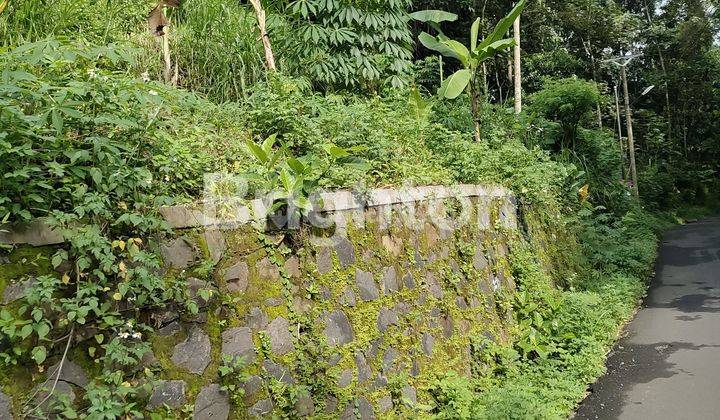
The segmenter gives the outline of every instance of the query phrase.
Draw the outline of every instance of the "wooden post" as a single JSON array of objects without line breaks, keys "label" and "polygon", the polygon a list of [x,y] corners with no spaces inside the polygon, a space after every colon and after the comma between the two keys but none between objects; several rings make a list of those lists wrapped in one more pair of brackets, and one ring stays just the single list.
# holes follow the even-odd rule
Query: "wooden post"
[{"label": "wooden post", "polygon": [[616,109],[617,126],[621,163],[620,161],[621,176],[624,181],[626,176],[624,164],[625,160],[625,149],[623,145],[622,127],[621,120],[619,98],[618,87],[616,84],[614,87],[614,93]]},{"label": "wooden post", "polygon": [[162,43],[162,48],[164,63],[163,75],[165,83],[171,84],[172,80],[172,65],[170,52],[169,41],[169,24],[163,28]]},{"label": "wooden post", "polygon": [[630,173],[633,184],[634,195],[639,198],[639,190],[637,173],[635,155],[635,151],[633,131],[632,115],[630,105],[627,77],[627,73],[626,68],[629,62],[621,66],[621,71],[623,86],[625,106],[628,143],[628,148],[630,160]]},{"label": "wooden post", "polygon": [[518,16],[514,23],[514,38],[515,42],[514,51],[514,102],[515,113],[519,115],[522,111],[522,91],[521,68],[520,23],[520,17]]},{"label": "wooden post", "polygon": [[265,12],[259,0],[249,0],[253,7],[254,7],[257,19],[265,54],[267,70],[276,70],[276,66],[273,52],[272,51],[270,40],[266,30],[266,17]]}]

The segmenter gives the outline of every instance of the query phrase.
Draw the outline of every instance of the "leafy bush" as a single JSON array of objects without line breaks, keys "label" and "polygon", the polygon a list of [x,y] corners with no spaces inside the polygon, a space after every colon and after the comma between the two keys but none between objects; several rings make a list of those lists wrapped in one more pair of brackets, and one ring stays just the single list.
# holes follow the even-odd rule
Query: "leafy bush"
[{"label": "leafy bush", "polygon": [[41,40],[49,36],[79,38],[97,44],[105,44],[127,39],[129,34],[138,31],[147,32],[145,24],[147,14],[152,6],[145,0],[131,0],[120,2],[115,1],[57,0],[49,2],[41,0],[8,1],[7,7],[0,15],[0,45],[8,47]]},{"label": "leafy bush", "polygon": [[412,1],[406,0],[364,0],[358,1],[336,0],[294,0],[281,12],[288,17],[292,29],[286,38],[281,38],[280,43],[288,53],[287,57],[292,72],[306,76],[321,87],[360,88],[375,91],[383,85],[398,87],[406,83],[411,64],[413,39],[409,29],[407,11]]},{"label": "leafy bush", "polygon": [[[264,58],[255,16],[240,2],[230,2],[222,0],[185,0],[175,14],[171,38],[173,55],[180,72],[179,84],[184,87],[205,94],[217,102],[236,101],[245,97],[248,88],[265,78]],[[148,56],[142,61],[148,63],[157,62],[156,79],[161,80],[161,71],[154,46],[148,46]],[[281,19],[272,19],[272,32],[276,36],[282,33],[283,24]]]},{"label": "leafy bush", "polygon": [[[523,246],[513,250],[511,261],[516,277],[520,283],[517,292],[511,294],[513,313],[517,321],[517,327],[509,344],[496,343],[486,347],[475,362],[487,367],[484,375],[468,380],[450,376],[437,381],[435,407],[438,418],[479,419],[528,419],[567,418],[585,394],[587,385],[603,373],[606,352],[617,338],[621,326],[632,314],[645,289],[644,280],[650,271],[655,252],[656,239],[650,226],[658,223],[647,215],[626,217],[610,227],[600,227],[605,221],[596,219],[584,228],[598,234],[592,238],[586,235],[584,244],[595,268],[579,273],[578,289],[557,290],[538,263],[536,250]],[[516,357],[488,357],[492,355],[515,354]],[[595,254],[604,247],[609,248],[601,257]],[[599,237],[609,237],[606,242],[598,243]]]},{"label": "leafy bush", "polygon": [[[4,83],[0,87],[0,169],[5,174],[0,195],[0,212],[6,220],[16,221],[48,216],[49,223],[60,231],[67,243],[51,256],[52,265],[59,273],[40,275],[27,292],[24,303],[0,310],[0,341],[8,344],[0,354],[2,366],[34,360],[39,366],[61,346],[70,346],[84,327],[94,331],[96,344],[82,347],[103,370],[85,394],[91,417],[108,418],[140,415],[132,402],[142,386],[129,386],[127,380],[149,347],[143,338],[148,330],[138,315],[175,301],[191,313],[198,310],[179,280],[160,276],[160,259],[144,238],[166,232],[167,228],[156,212],[157,206],[172,202],[169,195],[196,195],[201,187],[201,175],[207,170],[220,169],[229,163],[212,155],[213,148],[192,147],[193,143],[218,137],[205,125],[193,126],[194,119],[217,108],[193,95],[130,78],[126,73],[132,53],[112,46],[98,47],[81,44],[67,45],[51,40],[22,45],[1,57]],[[178,130],[193,133],[184,143],[173,141]],[[24,415],[43,416],[39,407],[27,407]],[[76,415],[65,406],[65,416]]]},{"label": "leafy bush", "polygon": [[575,138],[578,125],[585,119],[601,100],[601,96],[596,83],[575,78],[566,78],[558,80],[548,80],[541,91],[535,93],[530,97],[532,111],[548,119],[557,121],[563,128],[562,149],[570,147]]}]

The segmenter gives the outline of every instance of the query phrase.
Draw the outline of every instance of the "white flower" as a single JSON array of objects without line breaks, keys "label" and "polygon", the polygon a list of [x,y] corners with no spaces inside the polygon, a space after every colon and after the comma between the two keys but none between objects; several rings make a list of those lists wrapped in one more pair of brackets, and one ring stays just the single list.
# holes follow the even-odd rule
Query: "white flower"
[{"label": "white flower", "polygon": [[135,339],[141,339],[142,335],[140,332],[136,332],[132,334],[132,337]]},{"label": "white flower", "polygon": [[166,182],[169,182],[170,180],[169,176],[166,175],[164,179],[165,179]]},{"label": "white flower", "polygon": [[148,82],[150,81],[149,74],[146,70],[145,72],[142,72],[140,76],[141,76],[141,78],[144,82]]},{"label": "white flower", "polygon": [[148,93],[153,96],[157,96],[158,94],[158,92],[153,90],[150,90]]},{"label": "white flower", "polygon": [[97,76],[96,69],[93,68],[89,68],[87,71],[88,76],[92,78],[96,77]]},{"label": "white flower", "polygon": [[126,324],[126,325],[128,328],[132,328],[133,327],[133,323],[132,321],[128,321]]},{"label": "white flower", "polygon": [[122,339],[126,339],[130,336],[129,333],[125,332],[122,332],[117,335]]}]

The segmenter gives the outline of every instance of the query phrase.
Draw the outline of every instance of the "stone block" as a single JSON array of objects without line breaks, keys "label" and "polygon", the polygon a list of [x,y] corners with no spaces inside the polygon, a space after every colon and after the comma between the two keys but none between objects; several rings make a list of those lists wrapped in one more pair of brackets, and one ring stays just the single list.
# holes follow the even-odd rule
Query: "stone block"
[{"label": "stone block", "polygon": [[352,383],[354,376],[353,370],[349,369],[346,369],[341,372],[337,382],[339,387],[342,388],[346,388]]},{"label": "stone block", "polygon": [[212,264],[217,264],[222,258],[227,249],[227,246],[224,238],[220,230],[216,229],[209,229],[204,232],[203,235],[204,240],[207,247],[208,255],[209,259],[214,263]]},{"label": "stone block", "polygon": [[336,240],[335,247],[341,267],[346,268],[355,263],[355,249],[353,245],[347,237],[341,237]]},{"label": "stone block", "polygon": [[391,396],[387,395],[382,397],[377,400],[378,410],[378,412],[382,414],[392,410],[393,408],[393,401]]},{"label": "stone block", "polygon": [[325,274],[329,273],[334,269],[333,265],[332,252],[330,248],[326,247],[321,247],[318,251],[316,257],[316,263],[319,274]]},{"label": "stone block", "polygon": [[399,291],[399,286],[397,278],[397,274],[396,270],[394,266],[390,266],[385,268],[382,278],[383,291],[385,295],[389,295],[395,292]]},{"label": "stone block", "polygon": [[371,301],[375,300],[379,298],[379,291],[376,283],[373,277],[372,273],[367,272],[357,269],[355,277],[356,283],[360,293],[360,298],[364,301]]},{"label": "stone block", "polygon": [[253,417],[264,418],[268,416],[272,413],[274,406],[272,400],[268,399],[264,399],[256,402],[253,406],[248,409],[248,416]]},{"label": "stone block", "polygon": [[182,238],[177,238],[161,245],[160,250],[165,265],[174,269],[185,269],[195,263],[197,257],[195,250]]},{"label": "stone block", "polygon": [[356,305],[356,300],[355,293],[352,289],[352,288],[348,286],[344,290],[342,295],[340,299],[340,304],[347,307],[355,307]]},{"label": "stone block", "polygon": [[190,332],[186,340],[176,345],[171,358],[172,362],[177,366],[195,374],[203,374],[211,359],[211,346],[209,338],[201,328],[195,327]]},{"label": "stone block", "polygon": [[251,397],[255,395],[262,390],[263,386],[263,379],[256,375],[252,375],[240,385],[243,390],[246,397]]},{"label": "stone block", "polygon": [[0,392],[0,419],[13,420],[12,409],[12,399],[1,391]]},{"label": "stone block", "polygon": [[160,407],[166,406],[172,409],[179,409],[185,404],[186,400],[185,394],[186,386],[185,381],[179,380],[174,380],[170,381],[158,381],[155,386],[146,409],[153,410]]},{"label": "stone block", "polygon": [[397,313],[393,310],[384,307],[380,309],[377,320],[377,327],[380,332],[386,332],[390,325],[397,325],[398,321],[399,321]]},{"label": "stone block", "polygon": [[424,333],[421,340],[421,344],[423,352],[426,356],[431,356],[433,353],[435,341],[435,339],[432,335],[428,333]]},{"label": "stone block", "polygon": [[298,257],[292,255],[284,264],[284,268],[288,275],[292,278],[300,278],[302,275],[300,268],[300,263]]},{"label": "stone block", "polygon": [[417,393],[415,388],[411,386],[407,385],[407,386],[403,387],[401,391],[401,395],[404,402],[410,406],[414,406],[417,402]]},{"label": "stone block", "polygon": [[229,417],[230,405],[229,398],[226,392],[221,389],[220,385],[216,384],[212,384],[202,388],[196,399],[193,415],[193,420],[225,420]]},{"label": "stone block", "polygon": [[226,355],[235,358],[242,358],[245,363],[250,363],[254,361],[256,356],[254,343],[252,337],[252,332],[250,328],[244,327],[236,327],[225,331],[221,334],[222,340],[222,346],[221,351],[222,355]]},{"label": "stone block", "polygon": [[249,269],[247,263],[244,261],[240,261],[225,270],[224,278],[226,283],[226,288],[229,293],[238,293],[243,292],[247,289],[248,283]]},{"label": "stone block", "polygon": [[435,298],[439,300],[443,298],[444,292],[434,273],[428,272],[426,276],[426,282],[427,288],[431,295]]},{"label": "stone block", "polygon": [[371,379],[372,375],[372,370],[364,356],[361,352],[355,352],[355,360],[358,371],[358,382],[361,384]]},{"label": "stone block", "polygon": [[376,418],[373,407],[365,397],[361,397],[348,403],[342,413],[340,417],[341,420],[375,420]]},{"label": "stone block", "polygon": [[1,304],[6,305],[12,303],[24,298],[27,290],[31,288],[35,284],[35,279],[29,279],[24,281],[7,285],[3,293],[3,298]]},{"label": "stone block", "polygon": [[65,360],[62,367],[59,377],[58,376],[59,362],[47,369],[47,377],[53,380],[57,377],[62,381],[66,382],[79,387],[84,388],[88,385],[89,381],[86,372],[77,364],[70,360]]},{"label": "stone block", "polygon": [[273,320],[267,327],[271,350],[276,355],[282,355],[295,350],[293,342],[293,338],[289,330],[290,326],[289,321],[282,317],[280,317]]},{"label": "stone block", "polygon": [[295,384],[296,382],[290,371],[286,366],[276,363],[271,360],[265,360],[263,363],[263,367],[267,373],[277,380],[285,383],[291,385]]},{"label": "stone block", "polygon": [[32,404],[39,407],[44,413],[49,414],[48,418],[56,418],[55,414],[58,414],[55,409],[60,401],[60,398],[66,398],[71,404],[76,400],[76,395],[71,384],[64,381],[58,381],[54,389],[52,381],[46,382],[48,383],[40,384],[33,389],[30,394],[34,396]]},{"label": "stone block", "polygon": [[328,314],[325,321],[326,324],[324,332],[327,338],[328,344],[331,346],[344,345],[354,341],[354,331],[346,314],[339,309]]},{"label": "stone block", "polygon": [[266,257],[257,263],[256,267],[257,267],[259,277],[262,279],[276,281],[280,279],[279,268],[274,264]]},{"label": "stone block", "polygon": [[268,326],[269,322],[268,318],[266,314],[263,310],[258,307],[252,307],[246,315],[245,319],[247,326],[254,330],[263,330]]},{"label": "stone block", "polygon": [[295,412],[296,415],[302,418],[305,418],[313,415],[315,411],[315,407],[314,402],[311,396],[307,393],[303,393],[297,397],[297,400],[294,406]]}]

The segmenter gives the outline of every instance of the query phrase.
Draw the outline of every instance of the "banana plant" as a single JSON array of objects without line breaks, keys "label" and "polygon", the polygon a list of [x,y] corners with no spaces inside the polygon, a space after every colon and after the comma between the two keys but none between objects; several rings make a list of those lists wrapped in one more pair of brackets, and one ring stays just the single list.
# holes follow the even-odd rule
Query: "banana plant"
[{"label": "banana plant", "polygon": [[419,40],[426,48],[438,52],[444,56],[456,59],[462,64],[463,68],[454,73],[443,81],[438,91],[440,98],[455,99],[465,91],[470,97],[475,128],[475,134],[476,140],[480,141],[479,102],[479,91],[477,85],[478,74],[482,63],[491,58],[497,53],[512,48],[515,44],[513,38],[503,38],[525,7],[526,0],[520,0],[509,13],[509,14],[499,21],[491,33],[485,39],[479,40],[480,19],[475,20],[470,29],[470,41],[469,48],[460,42],[449,38],[443,34],[440,28],[440,23],[457,20],[457,16],[453,14],[436,10],[428,10],[416,12],[409,15],[414,19],[429,24],[438,31],[438,35],[434,36],[423,31],[419,36]]},{"label": "banana plant", "polygon": [[273,134],[260,143],[248,140],[246,144],[250,156],[254,158],[256,165],[255,172],[244,174],[248,178],[257,182],[260,190],[272,194],[271,217],[284,208],[292,209],[295,214],[288,214],[287,218],[294,218],[300,215],[305,216],[314,209],[310,199],[311,194],[320,187],[320,181],[327,178],[327,173],[334,167],[346,167],[365,172],[371,168],[364,160],[354,156],[355,153],[361,152],[366,149],[359,146],[355,147],[343,148],[331,143],[322,144],[315,152],[296,158],[285,144],[276,147],[277,135]]}]

